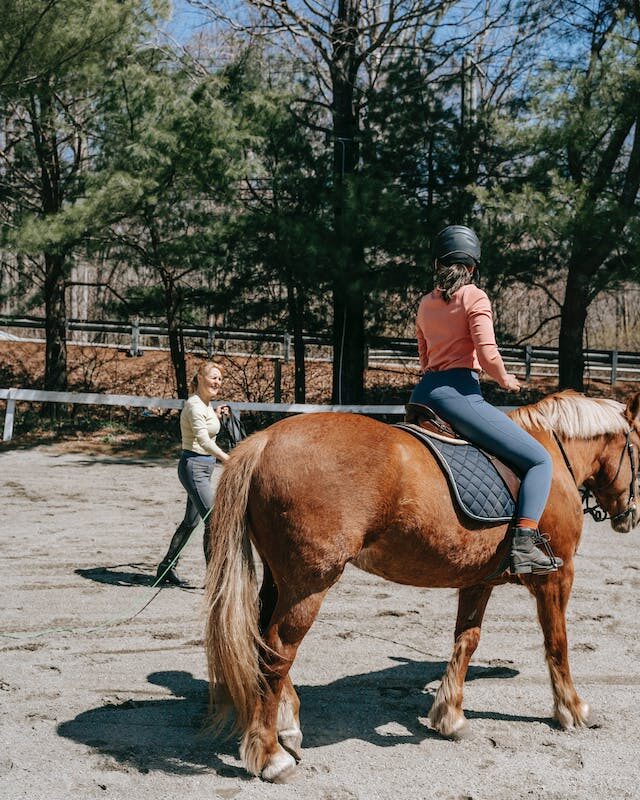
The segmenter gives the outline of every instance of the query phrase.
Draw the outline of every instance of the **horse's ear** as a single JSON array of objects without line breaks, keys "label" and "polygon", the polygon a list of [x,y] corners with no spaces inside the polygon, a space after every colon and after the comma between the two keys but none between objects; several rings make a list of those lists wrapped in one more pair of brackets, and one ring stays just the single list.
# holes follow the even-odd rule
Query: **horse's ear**
[{"label": "horse's ear", "polygon": [[640,391],[628,399],[625,411],[625,416],[631,425],[635,425],[636,427],[640,427]]}]

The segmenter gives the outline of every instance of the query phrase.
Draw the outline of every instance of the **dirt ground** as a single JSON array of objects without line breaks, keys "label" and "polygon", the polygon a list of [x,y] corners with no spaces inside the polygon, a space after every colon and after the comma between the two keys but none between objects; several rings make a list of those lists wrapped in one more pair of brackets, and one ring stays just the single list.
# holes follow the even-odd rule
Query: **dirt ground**
[{"label": "dirt ground", "polygon": [[0,495],[3,507],[0,596],[3,611],[0,644],[0,794],[4,799],[121,798],[238,798],[242,800],[409,800],[427,798],[488,800],[638,798],[637,735],[640,699],[638,595],[640,580],[639,534],[617,535],[607,525],[588,522],[577,560],[576,583],[568,616],[573,673],[579,692],[595,709],[595,727],[571,733],[559,731],[550,720],[551,694],[533,602],[523,588],[506,587],[496,590],[489,605],[481,644],[470,668],[464,703],[472,734],[460,743],[443,740],[426,728],[426,716],[450,651],[456,604],[455,591],[401,588],[350,568],[330,594],[302,646],[292,674],[301,698],[305,753],[294,783],[270,786],[244,773],[234,741],[222,742],[203,732],[207,701],[202,598],[203,559],[198,531],[179,565],[194,589],[164,589],[140,615],[125,624],[106,625],[133,615],[153,596],[152,575],[182,511],[183,496],[173,461],[69,452],[53,445],[0,452]]}]

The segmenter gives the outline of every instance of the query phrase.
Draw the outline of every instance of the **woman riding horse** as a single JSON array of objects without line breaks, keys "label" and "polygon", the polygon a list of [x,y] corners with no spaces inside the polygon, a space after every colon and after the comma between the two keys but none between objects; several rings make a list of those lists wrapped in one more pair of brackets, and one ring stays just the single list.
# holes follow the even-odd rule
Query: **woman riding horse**
[{"label": "woman riding horse", "polygon": [[548,450],[508,417],[483,399],[479,378],[480,371],[484,370],[505,389],[518,392],[521,386],[515,376],[507,372],[496,345],[490,302],[485,292],[472,283],[481,255],[480,243],[475,233],[466,226],[454,225],[445,228],[437,235],[435,250],[435,289],[421,300],[417,315],[417,333],[419,356],[423,377],[411,395],[411,403],[427,405],[448,422],[463,436],[516,468],[522,476],[511,543],[510,570],[512,574],[532,573],[541,574],[557,570],[562,564],[562,559],[544,553],[536,546],[544,541],[537,529],[547,501],[552,480],[552,463]]},{"label": "woman riding horse", "polygon": [[[300,702],[289,673],[301,643],[316,618],[327,592],[340,578],[348,564],[397,583],[426,587],[451,587],[459,590],[453,652],[428,714],[430,728],[444,736],[458,736],[467,724],[463,708],[464,684],[468,665],[479,643],[484,613],[494,587],[507,582],[524,585],[535,597],[554,699],[554,717],[565,730],[587,724],[590,706],[578,695],[570,672],[566,620],[583,520],[580,485],[591,491],[617,531],[628,532],[639,523],[638,452],[640,445],[640,392],[622,403],[563,392],[512,412],[511,417],[545,446],[553,461],[553,482],[542,520],[564,567],[542,574],[509,574],[499,569],[507,553],[506,525],[472,521],[461,515],[440,466],[426,447],[404,429],[355,414],[302,414],[285,419],[249,437],[234,450],[218,484],[210,528],[212,551],[206,582],[208,613],[206,644],[211,693],[220,720],[233,705],[237,730],[242,734],[241,755],[248,769],[268,781],[287,780],[301,756]],[[262,587],[257,597],[252,544],[263,563]],[[611,554],[606,540],[601,544],[603,558]]]},{"label": "woman riding horse", "polygon": [[[640,520],[637,453],[640,448],[640,391],[625,404],[563,392],[512,412],[512,420],[483,401],[476,374],[483,368],[508,388],[516,388],[496,350],[488,299],[469,282],[480,255],[479,242],[468,229],[447,229],[438,237],[438,262],[462,278],[458,286],[438,279],[439,290],[423,300],[418,321],[424,338],[421,355],[426,372],[411,400],[428,403],[457,427],[461,433],[512,463],[523,476],[510,575],[501,568],[510,545],[506,525],[470,520],[461,513],[434,455],[405,430],[356,414],[305,414],[287,418],[249,437],[234,450],[219,482],[209,528],[212,555],[206,577],[207,622],[206,647],[212,698],[219,722],[232,705],[241,741],[240,752],[247,769],[269,781],[288,780],[301,756],[300,702],[289,674],[300,644],[311,627],[330,588],[339,580],[348,564],[397,583],[426,587],[459,589],[453,652],[428,715],[430,727],[444,736],[458,736],[466,724],[462,703],[468,665],[479,643],[484,612],[494,587],[507,582],[524,585],[535,597],[554,699],[554,716],[565,730],[587,724],[590,706],[576,692],[569,665],[566,616],[583,522],[580,485],[591,491],[617,531],[630,531]],[[544,555],[536,546],[536,528],[544,505],[541,523],[562,559]],[[262,584],[258,596],[252,545],[263,563]],[[455,350],[458,360],[438,359]],[[549,493],[549,458],[554,471]],[[431,324],[439,320],[444,334]]]}]

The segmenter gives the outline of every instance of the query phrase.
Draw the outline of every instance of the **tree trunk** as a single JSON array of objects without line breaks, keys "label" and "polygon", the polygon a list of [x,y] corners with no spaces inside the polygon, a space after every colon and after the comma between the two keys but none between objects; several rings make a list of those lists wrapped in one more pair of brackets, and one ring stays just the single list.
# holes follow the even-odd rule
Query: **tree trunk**
[{"label": "tree trunk", "polygon": [[333,101],[332,108],[334,145],[333,152],[334,192],[334,228],[336,243],[336,261],[334,265],[333,296],[333,376],[332,399],[334,403],[349,404],[362,402],[364,390],[365,342],[364,321],[364,285],[365,269],[363,249],[359,243],[351,200],[348,196],[349,179],[355,172],[358,159],[358,121],[354,102],[355,82],[359,64],[356,51],[359,13],[359,0],[340,0],[337,17],[332,32],[332,57],[331,72]]},{"label": "tree trunk", "polygon": [[590,274],[586,269],[577,267],[574,263],[570,264],[564,300],[561,311],[561,321],[559,341],[559,389],[574,389],[578,391],[584,391],[583,373],[584,365],[583,339],[588,307],[591,299],[589,295],[590,283]]},{"label": "tree trunk", "polygon": [[289,277],[287,288],[287,299],[290,325],[293,331],[294,369],[294,403],[306,403],[306,384],[305,363],[306,347],[303,339],[304,319],[304,298],[300,288],[296,287],[291,277]]},{"label": "tree trunk", "polygon": [[338,404],[356,404],[362,401],[364,392],[365,346],[364,313],[364,295],[361,284],[354,280],[353,272],[342,281],[338,278],[334,285],[334,323],[333,330],[334,336],[333,383],[332,402]]},{"label": "tree trunk", "polygon": [[172,363],[174,370],[176,385],[177,397],[185,400],[188,396],[188,387],[187,380],[184,341],[182,333],[182,329],[177,320],[172,319],[169,324],[169,340]]},{"label": "tree trunk", "polygon": [[[44,293],[46,322],[45,376],[44,389],[51,391],[65,391],[67,387],[67,352],[66,333],[67,315],[65,293],[65,283],[66,251],[53,253],[44,251],[45,273]],[[39,190],[42,215],[46,218],[59,212],[62,207],[64,189],[60,171],[53,95],[48,84],[45,80],[31,93],[29,111],[34,145],[40,171],[40,181]],[[53,419],[56,415],[54,404],[49,413]]]},{"label": "tree trunk", "polygon": [[67,320],[65,294],[65,260],[63,256],[57,254],[45,253],[45,281],[44,285],[45,303],[45,321],[46,341],[44,389],[48,391],[67,391],[67,357],[66,324]]},{"label": "tree trunk", "polygon": [[161,272],[164,289],[165,306],[171,359],[175,378],[177,397],[185,400],[188,396],[188,387],[186,371],[186,363],[184,341],[178,310],[179,302],[176,295],[177,289],[171,275],[163,270]]}]

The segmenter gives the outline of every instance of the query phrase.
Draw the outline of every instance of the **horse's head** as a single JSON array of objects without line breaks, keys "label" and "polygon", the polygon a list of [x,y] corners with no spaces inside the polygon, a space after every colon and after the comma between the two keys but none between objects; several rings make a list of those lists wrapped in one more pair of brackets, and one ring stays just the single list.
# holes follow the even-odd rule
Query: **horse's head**
[{"label": "horse's head", "polygon": [[[629,398],[626,406],[612,399],[589,398],[570,389],[547,396],[534,404],[522,407],[511,412],[511,416],[527,430],[549,430],[556,439],[574,481],[584,486],[588,493],[582,498],[587,504],[586,512],[592,513],[596,520],[604,519],[607,514],[615,531],[628,532],[640,522],[640,489],[638,483],[640,444],[640,392]],[[598,506],[589,506],[589,492],[595,496]],[[572,460],[567,456],[567,449],[572,455]]]},{"label": "horse's head", "polygon": [[640,450],[640,392],[629,398],[623,413],[629,425],[628,432],[612,434],[599,455],[599,467],[591,479],[585,482],[601,507],[607,511],[610,516],[613,529],[619,532],[629,532],[640,522],[640,488],[638,483]]}]

